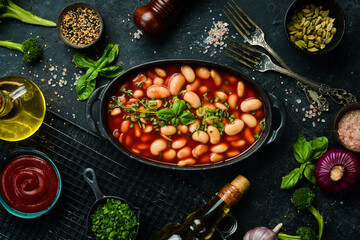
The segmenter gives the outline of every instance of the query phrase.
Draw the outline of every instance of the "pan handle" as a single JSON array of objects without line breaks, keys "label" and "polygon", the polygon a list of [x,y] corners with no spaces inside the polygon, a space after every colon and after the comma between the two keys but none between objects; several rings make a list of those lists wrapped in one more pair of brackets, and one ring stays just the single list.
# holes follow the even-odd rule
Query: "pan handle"
[{"label": "pan handle", "polygon": [[[91,168],[86,168],[83,173],[83,176],[85,180],[90,186],[92,189],[95,195],[97,201],[98,200],[104,198],[105,196],[101,191],[97,183],[96,176],[94,170]],[[90,173],[90,178],[89,176]]]},{"label": "pan handle", "polygon": [[277,109],[280,115],[280,123],[278,128],[274,130],[272,130],[272,132],[266,144],[267,145],[268,145],[280,138],[284,132],[286,126],[287,118],[286,110],[284,105],[283,104],[274,94],[268,93],[269,97],[270,96],[272,104],[272,108]]},{"label": "pan handle", "polygon": [[94,118],[92,112],[93,106],[96,101],[100,100],[100,97],[104,88],[107,85],[104,85],[94,91],[90,96],[86,104],[86,119],[89,126],[94,132],[101,134],[100,130],[99,129],[99,124]]}]

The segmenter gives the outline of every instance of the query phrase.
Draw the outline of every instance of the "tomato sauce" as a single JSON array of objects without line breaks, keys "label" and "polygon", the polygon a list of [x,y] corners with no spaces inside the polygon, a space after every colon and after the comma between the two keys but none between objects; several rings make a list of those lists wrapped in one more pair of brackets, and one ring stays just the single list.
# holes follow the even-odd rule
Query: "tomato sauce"
[{"label": "tomato sauce", "polygon": [[42,211],[51,206],[57,196],[59,188],[59,181],[57,173],[51,164],[46,160],[39,156],[31,154],[24,154],[15,157],[8,162],[3,168],[0,174],[1,183],[0,188],[1,194],[5,202],[11,207],[19,212],[28,213],[34,213]]},{"label": "tomato sauce", "polygon": [[[224,131],[220,131],[221,135],[221,140],[213,144],[209,140],[206,144],[193,140],[190,130],[182,132],[179,123],[175,124],[176,128],[176,133],[169,136],[165,136],[161,132],[161,126],[173,124],[170,122],[165,123],[155,116],[153,120],[148,120],[152,118],[140,117],[136,118],[136,112],[127,112],[128,107],[135,107],[136,111],[142,108],[138,100],[143,101],[161,101],[161,106],[156,110],[168,108],[178,99],[183,100],[186,93],[194,83],[186,81],[182,86],[181,91],[177,96],[171,95],[165,98],[158,98],[152,99],[147,96],[147,89],[155,85],[159,85],[163,87],[170,88],[170,83],[176,74],[181,74],[182,65],[163,66],[160,73],[154,69],[150,69],[128,79],[119,89],[115,89],[109,102],[109,111],[107,117],[107,123],[115,141],[124,146],[134,153],[154,161],[158,161],[182,166],[187,165],[196,165],[211,164],[223,161],[238,156],[249,148],[260,136],[263,130],[264,114],[264,107],[262,106],[254,111],[245,113],[250,114],[256,119],[256,126],[249,127],[245,125],[242,131],[235,135],[227,135]],[[227,106],[224,115],[220,119],[222,123],[205,123],[205,128],[202,124],[204,119],[199,115],[199,108],[190,107],[187,103],[185,110],[193,114],[200,123],[201,127],[200,130],[206,131],[207,126],[214,125],[223,130],[227,124],[231,124],[236,119],[241,119],[244,114],[240,107],[242,102],[251,99],[260,99],[256,90],[249,84],[245,81],[225,72],[217,71],[221,79],[221,84],[217,83],[211,75],[208,79],[202,79],[197,75],[195,81],[200,81],[199,86],[190,90],[200,97],[203,112],[207,104],[214,106],[217,102]],[[236,95],[239,81],[243,82],[245,90],[243,96],[237,96],[236,108],[229,107],[228,102],[229,96]],[[154,155],[151,151],[151,147],[155,139],[164,139],[167,143],[166,149],[162,149],[160,154]],[[200,144],[206,145],[207,151],[195,157],[192,151]],[[175,148],[175,157],[171,145],[178,140],[186,139],[186,145],[180,148]],[[214,157],[213,147],[219,144],[226,146],[226,150],[219,153]],[[227,98],[223,101],[217,97],[220,91]],[[190,66],[194,71],[201,66]],[[135,98],[132,94],[137,94],[138,92],[140,97]],[[190,128],[190,124],[183,129]],[[148,128],[153,130],[147,132]],[[241,145],[234,142],[239,143],[242,139]]]}]

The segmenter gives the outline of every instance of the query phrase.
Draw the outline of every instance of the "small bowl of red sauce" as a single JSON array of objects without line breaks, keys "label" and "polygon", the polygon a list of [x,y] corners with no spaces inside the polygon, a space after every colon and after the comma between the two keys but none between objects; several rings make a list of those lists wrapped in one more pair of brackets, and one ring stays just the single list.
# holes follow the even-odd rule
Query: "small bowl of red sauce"
[{"label": "small bowl of red sauce", "polygon": [[51,209],[57,201],[60,195],[62,185],[59,171],[51,159],[40,151],[28,149],[22,149],[13,152],[3,158],[0,164],[0,202],[6,210],[14,216],[27,219],[40,217]]},{"label": "small bowl of red sauce", "polygon": [[357,103],[353,103],[343,107],[336,113],[333,119],[332,124],[332,132],[334,137],[337,141],[339,143],[344,147],[349,150],[356,153],[360,153],[360,104],[358,101]]}]

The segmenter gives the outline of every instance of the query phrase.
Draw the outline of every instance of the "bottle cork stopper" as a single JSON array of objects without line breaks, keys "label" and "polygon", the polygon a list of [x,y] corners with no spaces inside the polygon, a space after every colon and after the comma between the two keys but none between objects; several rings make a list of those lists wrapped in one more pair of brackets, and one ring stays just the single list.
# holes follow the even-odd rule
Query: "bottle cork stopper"
[{"label": "bottle cork stopper", "polygon": [[231,183],[235,188],[243,194],[250,188],[251,184],[247,178],[241,175],[238,175]]}]

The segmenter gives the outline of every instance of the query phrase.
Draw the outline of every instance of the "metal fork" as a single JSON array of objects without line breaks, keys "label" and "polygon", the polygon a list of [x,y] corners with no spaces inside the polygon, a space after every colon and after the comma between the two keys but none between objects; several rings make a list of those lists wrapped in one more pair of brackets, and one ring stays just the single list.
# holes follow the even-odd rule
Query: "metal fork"
[{"label": "metal fork", "polygon": [[[245,40],[251,45],[255,45],[263,48],[271,54],[281,65],[281,66],[290,71],[292,70],[285,62],[268,44],[265,40],[265,34],[259,26],[232,0],[233,5],[228,1],[228,8],[226,5],[225,8],[224,13],[227,17],[231,23]],[[329,104],[326,98],[319,93],[316,89],[312,89],[309,85],[296,81],[297,86],[304,92],[309,102],[314,105],[318,109],[328,109],[323,111],[328,111],[329,107]]]},{"label": "metal fork", "polygon": [[[273,63],[269,56],[257,50],[243,44],[237,42],[233,40],[231,40],[235,45],[229,43],[225,49],[224,53],[246,66],[260,72],[270,71],[268,70],[276,71],[283,74],[295,79],[301,83],[309,86],[314,89],[318,90],[320,94],[326,95],[332,98],[335,103],[345,105],[356,102],[356,97],[350,93],[342,89],[332,88],[326,84],[316,82],[298,74],[290,70],[284,68]],[[328,111],[329,109],[324,108],[320,108],[316,110],[323,111]],[[321,107],[324,107],[320,103],[316,103]]]}]

